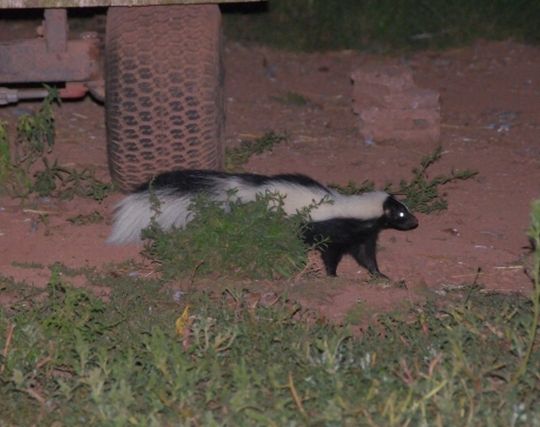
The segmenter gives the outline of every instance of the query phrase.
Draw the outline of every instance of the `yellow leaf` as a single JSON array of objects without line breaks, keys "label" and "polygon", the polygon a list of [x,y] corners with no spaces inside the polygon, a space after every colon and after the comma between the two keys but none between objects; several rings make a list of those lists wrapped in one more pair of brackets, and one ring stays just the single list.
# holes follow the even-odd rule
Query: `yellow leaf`
[{"label": "yellow leaf", "polygon": [[190,307],[188,304],[184,309],[181,315],[177,318],[175,323],[176,329],[176,334],[180,336],[184,336],[186,328],[188,324],[189,318],[189,311]]}]

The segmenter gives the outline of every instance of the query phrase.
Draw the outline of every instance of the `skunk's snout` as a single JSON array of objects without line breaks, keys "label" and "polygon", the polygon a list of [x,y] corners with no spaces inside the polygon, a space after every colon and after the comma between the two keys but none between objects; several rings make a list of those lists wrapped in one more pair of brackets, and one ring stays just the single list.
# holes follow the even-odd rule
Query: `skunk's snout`
[{"label": "skunk's snout", "polygon": [[414,215],[410,214],[410,217],[407,222],[407,228],[405,229],[409,230],[417,228],[419,224],[419,222],[418,220]]}]

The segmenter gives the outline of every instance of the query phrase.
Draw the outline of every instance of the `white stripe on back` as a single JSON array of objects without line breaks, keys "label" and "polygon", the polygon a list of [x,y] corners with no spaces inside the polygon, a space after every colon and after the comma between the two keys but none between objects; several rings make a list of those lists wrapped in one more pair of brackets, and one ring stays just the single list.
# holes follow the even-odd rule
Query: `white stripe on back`
[{"label": "white stripe on back", "polygon": [[[255,201],[257,194],[278,193],[284,196],[283,205],[286,214],[293,215],[307,206],[313,206],[310,212],[311,221],[322,221],[337,218],[353,218],[364,220],[379,218],[383,213],[383,204],[388,195],[384,192],[372,192],[359,195],[347,196],[315,186],[306,186],[289,182],[277,180],[260,186],[253,185],[240,177],[234,176],[225,178],[219,177],[212,178],[214,187],[211,191],[211,198],[222,203],[231,198],[230,193],[234,194],[231,200],[239,200],[245,202]],[[108,239],[108,243],[119,244],[140,241],[141,231],[150,225],[151,219],[156,215],[148,190],[128,196],[117,205],[112,232]],[[160,226],[165,230],[175,227],[182,228],[189,222],[191,213],[189,209],[194,194],[183,194],[173,189],[157,189],[153,191],[159,202],[159,214],[155,219]]]}]

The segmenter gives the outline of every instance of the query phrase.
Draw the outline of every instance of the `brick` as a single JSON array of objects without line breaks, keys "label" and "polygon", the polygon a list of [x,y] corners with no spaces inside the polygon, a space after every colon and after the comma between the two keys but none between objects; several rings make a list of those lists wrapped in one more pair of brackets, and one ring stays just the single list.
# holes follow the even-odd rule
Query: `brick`
[{"label": "brick", "polygon": [[439,95],[436,91],[417,87],[413,80],[412,71],[407,67],[400,65],[393,65],[375,66],[371,65],[354,71],[351,76],[354,84],[353,89],[353,111],[359,116],[358,125],[359,131],[363,138],[378,141],[394,140],[411,141],[437,141],[440,136],[440,112]]},{"label": "brick", "polygon": [[356,70],[352,73],[351,77],[354,82],[360,82],[366,85],[379,85],[389,89],[399,91],[415,87],[412,72],[409,67],[398,65],[368,65],[360,69]]}]

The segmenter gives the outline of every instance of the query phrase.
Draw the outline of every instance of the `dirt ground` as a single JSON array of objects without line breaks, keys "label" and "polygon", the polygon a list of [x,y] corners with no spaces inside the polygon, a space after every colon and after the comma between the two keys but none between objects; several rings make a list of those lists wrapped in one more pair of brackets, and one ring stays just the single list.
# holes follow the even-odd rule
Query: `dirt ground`
[{"label": "dirt ground", "polygon": [[[379,264],[382,271],[395,280],[404,280],[405,288],[387,287],[368,282],[368,275],[349,258],[341,262],[337,279],[320,279],[284,284],[283,291],[307,305],[318,309],[329,318],[338,320],[359,303],[373,312],[391,309],[421,300],[429,290],[473,284],[479,268],[478,282],[490,290],[528,293],[532,286],[522,268],[528,242],[526,235],[531,201],[540,195],[540,49],[511,42],[479,42],[469,47],[443,52],[427,52],[395,57],[379,57],[351,51],[309,54],[288,53],[228,42],[225,51],[226,83],[226,146],[233,146],[241,140],[257,137],[270,130],[289,135],[288,141],[269,152],[251,159],[244,169],[260,173],[298,172],[308,174],[325,183],[372,180],[379,186],[408,177],[423,156],[432,152],[436,144],[392,142],[369,145],[359,137],[351,104],[351,71],[368,63],[383,62],[405,63],[412,67],[417,85],[439,91],[441,100],[443,159],[434,166],[433,173],[470,168],[480,173],[473,179],[444,186],[449,204],[448,210],[439,214],[419,215],[420,227],[410,232],[385,231],[380,238]],[[75,268],[87,266],[101,267],[131,259],[140,261],[139,246],[112,247],[104,243],[110,228],[112,207],[122,196],[116,193],[102,203],[81,199],[65,202],[46,198],[29,207],[14,199],[0,198],[0,273],[43,287],[50,277],[49,265],[58,261]],[[78,102],[65,102],[57,113],[57,135],[54,155],[65,165],[95,168],[99,177],[108,180],[103,106],[88,98]],[[13,125],[18,116],[35,108],[38,104],[21,103],[0,108],[0,118]],[[102,223],[91,225],[73,225],[67,218],[98,211],[106,218]],[[278,101],[287,91],[300,94],[309,100],[308,105],[296,106]],[[252,291],[265,292],[265,284],[250,284]],[[80,287],[85,285],[84,276],[69,279]],[[128,268],[124,274],[138,274]]]}]

